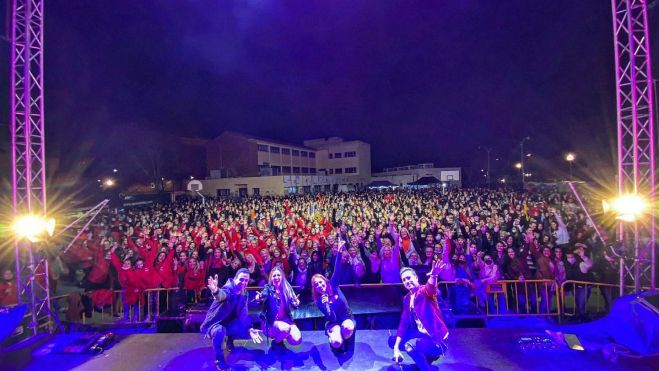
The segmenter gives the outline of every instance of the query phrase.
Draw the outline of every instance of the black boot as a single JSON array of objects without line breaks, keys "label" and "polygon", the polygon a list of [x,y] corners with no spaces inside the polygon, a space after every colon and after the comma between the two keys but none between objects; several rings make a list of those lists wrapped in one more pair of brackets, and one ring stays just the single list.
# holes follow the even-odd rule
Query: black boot
[{"label": "black boot", "polygon": [[344,340],[343,346],[344,350],[344,353],[348,355],[348,356],[352,356],[354,354],[356,339],[356,332],[354,332],[350,338]]},{"label": "black boot", "polygon": [[228,352],[231,352],[235,351],[234,340],[232,337],[227,336],[226,341],[226,348]]},{"label": "black boot", "polygon": [[272,341],[271,343],[270,350],[272,352],[278,353],[282,353],[286,351],[287,349],[283,341],[279,342]]}]

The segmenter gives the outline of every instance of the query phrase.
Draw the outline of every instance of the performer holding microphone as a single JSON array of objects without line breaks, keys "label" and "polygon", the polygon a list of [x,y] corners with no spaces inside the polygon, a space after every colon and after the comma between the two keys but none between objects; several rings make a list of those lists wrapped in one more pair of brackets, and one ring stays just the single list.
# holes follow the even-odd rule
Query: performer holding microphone
[{"label": "performer holding microphone", "polygon": [[447,348],[446,342],[449,333],[444,321],[438,302],[437,277],[441,269],[442,259],[437,259],[432,265],[427,284],[420,286],[417,274],[413,269],[408,267],[401,269],[400,274],[403,285],[409,291],[403,300],[403,310],[393,348],[393,358],[395,362],[400,364],[403,360],[399,345],[404,344],[404,349],[415,362],[417,367],[422,370],[430,369],[432,362],[443,356]]},{"label": "performer holding microphone", "polygon": [[[312,297],[318,308],[323,314],[327,321],[325,327],[329,342],[332,350],[337,354],[347,354],[351,355],[354,351],[355,335],[355,320],[344,295],[339,287],[340,277],[342,269],[337,269],[334,270],[331,280],[320,274],[316,274],[311,278],[312,290]],[[345,241],[341,241],[336,257],[335,267],[339,267],[345,247]]]}]

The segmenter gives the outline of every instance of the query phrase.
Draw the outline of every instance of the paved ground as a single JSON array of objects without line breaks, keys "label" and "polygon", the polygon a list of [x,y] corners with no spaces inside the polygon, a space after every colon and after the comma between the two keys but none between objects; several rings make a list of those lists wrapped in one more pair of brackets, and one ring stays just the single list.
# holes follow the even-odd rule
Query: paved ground
[{"label": "paved ground", "polygon": [[[47,341],[31,353],[21,354],[15,353],[1,362],[3,370],[105,370],[213,370],[213,354],[209,340],[204,340],[201,335],[190,333],[162,334],[152,333],[118,334],[119,342],[100,355],[74,355],[61,353],[63,346],[75,340],[75,334],[61,335]],[[627,368],[637,370],[652,370],[655,363],[643,362],[613,364],[604,359],[601,351],[576,352],[566,348],[531,350],[521,350],[517,340],[524,335],[544,335],[542,331],[522,328],[490,329],[452,329],[449,341],[449,348],[447,356],[434,364],[443,370],[527,370],[531,369],[554,370],[602,370]],[[357,333],[355,355],[349,359],[339,359],[331,353],[324,334],[318,331],[303,332],[303,344],[279,356],[267,353],[265,345],[244,344],[238,340],[236,346],[246,345],[230,355],[228,360],[236,370],[262,370],[266,369],[301,370],[399,370],[391,361],[392,350],[387,346],[388,330],[362,330]],[[405,365],[404,370],[411,369]]]}]

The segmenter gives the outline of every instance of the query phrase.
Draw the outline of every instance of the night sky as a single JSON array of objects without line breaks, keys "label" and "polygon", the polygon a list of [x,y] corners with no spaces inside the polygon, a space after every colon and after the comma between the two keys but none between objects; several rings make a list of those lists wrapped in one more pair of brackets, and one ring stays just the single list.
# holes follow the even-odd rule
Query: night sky
[{"label": "night sky", "polygon": [[[363,140],[371,144],[373,169],[424,162],[464,167],[466,176],[475,180],[487,157],[477,146],[492,146],[493,175],[513,172],[512,163],[519,159],[519,140],[528,135],[532,137],[525,147],[533,156],[528,166],[538,177],[552,178],[568,170],[561,156],[568,150],[577,151],[579,172],[592,177],[605,177],[615,163],[615,84],[611,6],[607,0],[530,1],[524,0],[386,1],[281,1],[270,0],[173,1],[47,0],[45,43],[47,149],[49,156],[61,158],[63,168],[84,158],[94,167],[116,166],[108,153],[124,152],[117,143],[105,139],[118,128],[133,126],[175,135],[213,138],[226,129],[296,143],[308,138],[331,136]],[[0,114],[9,123],[9,45],[4,42],[0,61],[1,97]],[[659,45],[659,5],[649,9],[656,77]]]}]

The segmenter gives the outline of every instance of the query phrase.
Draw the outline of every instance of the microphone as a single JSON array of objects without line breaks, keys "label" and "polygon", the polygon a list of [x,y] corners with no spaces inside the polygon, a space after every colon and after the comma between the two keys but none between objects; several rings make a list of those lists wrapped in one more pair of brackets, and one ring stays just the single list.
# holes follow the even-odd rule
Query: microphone
[{"label": "microphone", "polygon": [[261,291],[256,293],[256,295],[260,297],[257,299],[256,297],[250,301],[250,303],[259,302],[263,300],[265,298],[263,298],[268,292],[269,291],[267,287],[264,287]]},{"label": "microphone", "polygon": [[328,317],[331,313],[331,309],[329,300],[329,296],[326,294],[325,294],[321,297],[327,298],[327,301],[325,303],[326,310],[328,314]]}]

